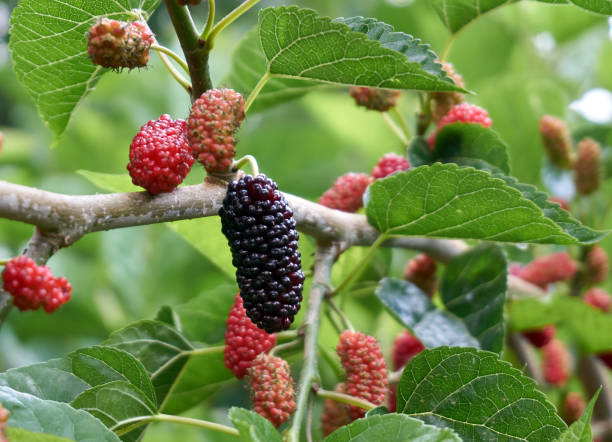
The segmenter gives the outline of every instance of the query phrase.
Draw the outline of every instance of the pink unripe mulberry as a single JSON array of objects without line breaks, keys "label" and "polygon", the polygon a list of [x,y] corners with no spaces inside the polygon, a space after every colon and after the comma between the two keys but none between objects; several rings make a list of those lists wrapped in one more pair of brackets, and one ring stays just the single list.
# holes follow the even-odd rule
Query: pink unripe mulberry
[{"label": "pink unripe mulberry", "polygon": [[420,254],[409,261],[404,273],[404,279],[416,285],[426,294],[431,298],[435,293],[437,288],[436,271],[437,266],[435,260],[425,254]]},{"label": "pink unripe mulberry", "polygon": [[[378,343],[374,337],[358,332],[353,332],[346,330],[341,334],[339,343],[337,347],[337,352],[346,371],[347,375],[346,386],[348,394],[368,401],[376,405],[382,405],[386,397],[388,385],[388,379],[386,363]],[[349,414],[353,420],[365,416],[365,410],[355,406],[350,406]]]},{"label": "pink unripe mulberry", "polygon": [[382,112],[386,111],[395,106],[401,93],[399,90],[382,89],[365,87],[351,87],[349,91],[351,96],[353,97],[357,105],[364,107],[370,110],[374,110]]},{"label": "pink unripe mulberry", "polygon": [[580,393],[574,392],[569,392],[566,396],[562,407],[561,414],[566,423],[570,425],[579,419],[585,411],[586,405],[585,401]]},{"label": "pink unripe mulberry", "polygon": [[597,288],[592,288],[585,293],[583,299],[585,303],[589,305],[606,313],[610,311],[612,301],[610,295],[605,291],[601,289]]},{"label": "pink unripe mulberry", "polygon": [[51,313],[70,300],[72,287],[65,277],[54,277],[50,269],[46,266],[39,266],[31,259],[22,255],[9,261],[2,272],[3,290],[9,293],[13,298],[14,305],[20,310],[38,310],[41,306],[47,313]]},{"label": "pink unripe mulberry", "polygon": [[266,353],[274,347],[276,343],[276,335],[270,334],[263,330],[258,328],[247,316],[240,293],[236,293],[234,304],[231,308],[227,320],[227,327],[225,333],[225,341],[224,358],[225,366],[232,371],[235,376],[239,379],[245,376],[253,361],[259,354]]},{"label": "pink unripe mulberry", "polygon": [[[432,117],[434,122],[439,123],[442,118],[455,106],[463,102],[463,94],[459,92],[433,92],[430,94],[432,101]],[[447,73],[448,77],[452,79],[457,86],[464,88],[465,86],[462,76],[457,73],[451,63],[445,62],[441,62],[443,70]]]},{"label": "pink unripe mulberry", "polygon": [[555,386],[562,386],[569,380],[570,360],[570,356],[563,342],[557,339],[553,339],[546,345],[542,349],[542,360],[544,377],[545,381]]},{"label": "pink unripe mulberry", "polygon": [[492,121],[485,109],[475,105],[467,103],[462,103],[453,107],[440,121],[436,129],[428,139],[428,143],[432,149],[434,147],[437,134],[443,127],[450,124],[459,122],[466,123],[479,124],[486,128],[491,127]]},{"label": "pink unripe mulberry", "polygon": [[133,139],[130,146],[128,170],[134,184],[142,187],[153,195],[160,193],[173,191],[184,179],[190,171],[194,161],[190,153],[188,142],[185,133],[185,122],[181,120],[173,121],[169,115],[161,115],[159,119],[150,121],[143,126]]},{"label": "pink unripe mulberry", "polygon": [[392,351],[393,370],[398,370],[405,366],[411,359],[425,349],[425,348],[421,341],[409,331],[405,330],[398,335],[393,342]]},{"label": "pink unripe mulberry", "polygon": [[554,325],[550,324],[542,328],[531,330],[523,331],[522,334],[532,345],[536,347],[541,348],[548,344],[554,337],[556,332]]},{"label": "pink unripe mulberry", "polygon": [[235,133],[240,126],[245,116],[245,104],[243,96],[231,89],[212,89],[205,92],[193,103],[190,115],[187,122],[187,134],[193,155],[205,168],[208,173],[225,173],[230,170],[235,154]]},{"label": "pink unripe mulberry", "polygon": [[543,145],[551,163],[557,167],[568,170],[571,166],[571,154],[572,142],[570,133],[565,122],[559,118],[549,115],[547,115],[541,118],[539,126]]},{"label": "pink unripe mulberry", "polygon": [[401,156],[394,153],[388,153],[382,156],[372,171],[371,174],[374,179],[381,179],[386,177],[396,172],[401,171],[407,170],[411,167],[409,161],[405,158]]},{"label": "pink unripe mulberry", "polygon": [[248,371],[250,382],[250,386],[253,397],[255,411],[262,416],[267,419],[276,427],[280,426],[285,421],[286,421],[295,410],[295,396],[293,384],[288,363],[279,357],[271,356],[265,353],[262,353],[254,359],[251,367]]},{"label": "pink unripe mulberry", "polygon": [[561,252],[536,258],[521,270],[518,275],[520,278],[545,290],[549,284],[562,281],[567,281],[573,278],[578,268],[573,259],[566,252]]},{"label": "pink unripe mulberry", "polygon": [[150,57],[150,48],[155,40],[153,35],[146,23],[137,21],[133,22],[125,22],[103,18],[90,28],[88,35],[88,53],[93,63],[104,67],[117,69],[122,68],[127,68],[131,69],[146,66]]},{"label": "pink unripe mulberry", "polygon": [[368,186],[372,182],[372,178],[366,174],[356,173],[348,173],[339,177],[334,183],[331,188],[326,191],[319,199],[320,204],[329,208],[353,213],[363,207],[363,196]]},{"label": "pink unripe mulberry", "polygon": [[549,201],[559,204],[563,210],[570,211],[570,207],[568,202],[564,199],[560,197],[551,197],[550,196]]},{"label": "pink unripe mulberry", "polygon": [[589,195],[599,189],[601,181],[601,147],[598,142],[590,138],[584,138],[578,145],[576,158],[573,165],[574,173],[574,180],[578,193],[585,195]]},{"label": "pink unripe mulberry", "polygon": [[[350,423],[351,419],[349,415],[349,406],[331,399],[326,399],[324,402],[324,407],[321,419],[322,431],[324,436],[327,436],[339,428]],[[334,390],[335,392],[346,394],[346,385],[343,383],[338,383]]]},{"label": "pink unripe mulberry", "polygon": [[590,285],[598,284],[606,280],[608,276],[609,266],[607,254],[603,248],[595,244],[587,254],[584,273],[585,282]]}]

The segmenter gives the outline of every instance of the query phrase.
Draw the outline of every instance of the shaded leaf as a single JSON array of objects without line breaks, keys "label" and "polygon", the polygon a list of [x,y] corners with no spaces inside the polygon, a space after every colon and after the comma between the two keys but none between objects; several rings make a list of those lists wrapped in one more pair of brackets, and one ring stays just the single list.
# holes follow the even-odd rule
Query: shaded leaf
[{"label": "shaded leaf", "polygon": [[544,394],[538,391],[534,381],[521,373],[507,362],[500,360],[496,354],[475,349],[441,347],[431,350],[425,350],[413,358],[404,371],[398,387],[398,412],[411,415],[429,424],[453,429],[459,436],[467,440],[550,441],[558,437],[567,427]]},{"label": "shaded leaf", "polygon": [[432,0],[431,3],[447,28],[452,33],[456,33],[468,24],[479,17],[483,14],[505,4],[510,3],[515,0]]},{"label": "shaded leaf", "polygon": [[33,99],[43,120],[57,137],[63,133],[74,109],[87,93],[91,91],[101,76],[107,70],[90,62],[87,53],[87,31],[99,19],[103,17],[129,21],[137,19],[133,10],[138,8],[146,16],[152,14],[159,4],[159,0],[75,0],[68,2],[57,0],[21,0],[11,15],[11,28],[9,46],[12,56],[13,66],[17,76]]},{"label": "shaded leaf", "polygon": [[450,314],[439,310],[419,288],[407,281],[391,278],[383,278],[375,293],[387,309],[399,322],[411,329],[427,348],[433,348],[446,345],[461,347],[478,347],[479,343],[469,332],[462,321]]},{"label": "shaded leaf", "polygon": [[419,63],[410,62],[404,55],[396,51],[383,47],[380,42],[369,40],[365,34],[351,30],[349,26],[332,21],[331,18],[319,16],[314,10],[291,7],[266,8],[259,12],[259,30],[261,44],[268,63],[267,70],[273,76],[308,79],[337,84],[366,86],[397,89],[433,90],[440,91],[463,90],[453,84],[425,71]]},{"label": "shaded leaf", "polygon": [[589,11],[605,15],[612,15],[612,0],[570,0],[573,4]]},{"label": "shaded leaf", "polygon": [[81,442],[119,442],[119,438],[104,426],[104,424],[83,410],[76,410],[67,404],[53,401],[40,399],[32,395],[19,392],[7,387],[0,387],[0,403],[10,411],[10,426],[22,428],[31,432],[49,434]]},{"label": "shaded leaf", "polygon": [[246,442],[282,442],[282,438],[280,434],[275,428],[272,423],[254,411],[248,410],[242,408],[232,407],[229,411],[229,416],[233,424],[238,430],[240,434],[240,440]]},{"label": "shaded leaf", "polygon": [[482,244],[454,258],[447,263],[441,285],[440,291],[442,299],[448,311],[461,318],[469,331],[480,342],[480,348],[498,353],[502,352],[504,340],[504,322],[503,313],[507,287],[506,277],[507,271],[507,263],[503,250],[498,246],[490,244]]},{"label": "shaded leaf", "polygon": [[458,442],[462,440],[449,429],[437,428],[433,426],[424,424],[419,420],[404,415],[392,413],[384,415],[376,415],[363,419],[359,419],[352,423],[342,427],[335,431],[323,440],[327,442],[377,442],[381,441],[390,442],[401,442],[411,440],[416,440],[424,442]]},{"label": "shaded leaf", "polygon": [[[481,239],[504,242],[518,242],[572,244],[591,242],[593,237],[602,237],[601,233],[594,232],[572,220],[566,212],[561,213],[558,205],[539,201],[535,203],[525,198],[521,192],[506,184],[503,180],[493,177],[489,173],[471,168],[460,168],[456,165],[435,163],[431,166],[423,166],[376,181],[369,186],[366,197],[366,212],[369,223],[383,233],[394,235]],[[528,190],[528,186],[516,183],[516,187],[537,199],[539,195]],[[560,226],[551,218],[560,220]],[[545,213],[538,205],[545,207]]]}]

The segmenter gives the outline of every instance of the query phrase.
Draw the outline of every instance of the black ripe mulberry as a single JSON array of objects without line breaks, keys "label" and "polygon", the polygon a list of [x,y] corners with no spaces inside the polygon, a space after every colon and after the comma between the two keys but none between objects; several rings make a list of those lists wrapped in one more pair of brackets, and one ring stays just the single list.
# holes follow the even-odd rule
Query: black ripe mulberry
[{"label": "black ripe mulberry", "polygon": [[298,246],[298,236],[292,210],[280,192],[275,182],[264,175],[252,176],[247,175],[229,185],[227,193],[219,213],[222,223],[222,231],[227,238],[232,252],[234,266],[237,268],[236,277],[247,315],[258,327],[270,333],[288,329],[300,307],[304,278]]}]

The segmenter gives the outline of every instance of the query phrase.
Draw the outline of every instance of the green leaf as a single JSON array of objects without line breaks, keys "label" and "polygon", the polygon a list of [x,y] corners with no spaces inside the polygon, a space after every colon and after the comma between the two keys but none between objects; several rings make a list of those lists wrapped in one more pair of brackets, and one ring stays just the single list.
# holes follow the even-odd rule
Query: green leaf
[{"label": "green leaf", "polygon": [[437,428],[433,426],[424,424],[419,420],[403,415],[392,413],[394,414],[378,415],[358,420],[335,431],[323,440],[326,442],[377,442],[381,441],[390,442],[401,442],[411,440],[417,440],[420,442],[458,442],[462,440],[449,429]]},{"label": "green leaf", "polygon": [[593,442],[592,433],[590,423],[594,407],[602,388],[601,386],[591,400],[580,418],[576,421],[567,429],[563,432],[556,442]]},{"label": "green leaf", "polygon": [[19,392],[7,387],[0,387],[0,403],[11,412],[9,425],[37,433],[51,434],[80,442],[119,442],[119,438],[98,420],[88,413],[82,410],[76,410],[67,404],[53,401],[40,399],[32,395]]},{"label": "green leaf", "polygon": [[194,349],[191,344],[173,328],[162,322],[147,320],[143,320],[115,332],[102,344],[125,350],[137,359],[142,362],[155,388],[158,403],[160,407],[178,376],[187,361],[189,355],[184,352]]},{"label": "green leaf", "polygon": [[570,0],[573,4],[589,11],[605,15],[612,15],[612,0]]},{"label": "green leaf", "polygon": [[383,47],[396,51],[406,56],[408,61],[420,64],[423,70],[440,78],[444,79],[448,78],[446,73],[438,61],[439,56],[432,51],[430,45],[423,43],[421,39],[416,38],[411,35],[400,32],[394,32],[394,28],[390,25],[373,18],[355,17],[349,18],[338,18],[332,21],[347,25],[351,30],[366,34],[371,41],[379,41]]},{"label": "green leaf", "polygon": [[511,2],[515,0],[432,0],[431,3],[447,28],[452,34],[456,33],[471,22],[479,17],[483,14],[488,12],[498,7]]},{"label": "green leaf", "polygon": [[232,407],[229,411],[229,416],[233,424],[238,430],[240,434],[240,440],[244,442],[282,442],[282,438],[280,434],[269,421],[257,413],[242,408]]},{"label": "green leaf", "polygon": [[461,347],[478,347],[479,343],[469,332],[461,320],[445,312],[438,310],[428,297],[418,287],[406,281],[392,278],[384,278],[377,289],[376,294],[388,311],[402,324],[410,328],[426,347],[431,348],[447,345]]},{"label": "green leaf", "polygon": [[383,415],[388,414],[390,413],[389,409],[385,406],[381,405],[366,412],[366,413],[365,417],[369,417],[377,415]]},{"label": "green leaf", "polygon": [[452,313],[463,320],[468,330],[480,342],[480,348],[498,353],[502,352],[504,340],[504,322],[503,313],[507,287],[506,277],[507,271],[507,263],[503,250],[498,246],[491,244],[482,244],[452,259],[446,266],[440,290],[442,299],[447,309]]},{"label": "green leaf", "polygon": [[454,123],[443,127],[437,135],[433,153],[433,162],[454,163],[464,166],[471,166],[478,169],[508,174],[510,170],[507,145],[503,142],[496,132],[479,124],[459,123]]},{"label": "green leaf", "polygon": [[[165,223],[168,227],[176,232],[220,269],[233,281],[235,277],[235,269],[232,264],[232,258],[226,239],[221,232],[221,225],[219,217],[208,217],[196,219]],[[82,170],[77,172],[101,189],[111,192],[129,192],[139,191],[143,190],[132,184],[131,179],[128,174],[108,174]]]},{"label": "green leaf", "polygon": [[69,439],[52,435],[40,433],[36,433],[26,430],[18,428],[8,428],[7,435],[8,433],[8,440],[12,442],[71,442],[71,440]]},{"label": "green leaf", "polygon": [[95,85],[105,70],[90,61],[87,54],[87,31],[100,17],[110,17],[114,19],[132,21],[136,19],[133,9],[141,10],[145,16],[150,16],[159,4],[159,0],[73,0],[69,2],[58,0],[21,0],[10,17],[11,31],[9,45],[16,74],[34,101],[43,120],[49,127],[57,138],[63,133],[76,106]]},{"label": "green leaf", "polygon": [[151,401],[155,401],[155,392],[147,374],[142,364],[130,354],[122,350],[110,347],[95,346],[77,350],[63,358],[13,369],[0,374],[0,384],[24,393],[28,393],[43,399],[69,403],[85,390],[98,385],[117,380],[129,382],[144,393]]},{"label": "green leaf", "polygon": [[[124,420],[141,416],[148,416],[156,414],[156,406],[139,390],[132,385],[124,381],[114,381],[106,384],[96,386],[81,393],[71,404],[75,408],[85,410],[105,424],[108,428],[112,428]],[[144,431],[144,427],[139,427],[120,436],[123,441],[133,442],[138,440]]]},{"label": "green leaf", "polygon": [[[549,203],[551,209],[543,212],[537,204],[525,198],[521,192],[508,185],[501,179],[492,177],[489,173],[471,168],[461,168],[454,164],[443,164],[437,163],[430,166],[423,166],[379,180],[370,185],[366,194],[366,212],[369,223],[384,234],[453,238],[478,239],[505,242],[520,242],[566,244],[577,244],[591,242],[590,236],[584,232],[588,229],[573,221],[567,213],[559,214],[559,205]],[[564,221],[561,225],[555,223],[551,216]]]},{"label": "green leaf", "polygon": [[526,299],[518,300],[510,304],[510,326],[517,330],[527,330],[541,327],[545,325],[559,323],[570,328],[573,336],[578,342],[584,351],[588,353],[596,353],[612,351],[612,336],[608,333],[602,333],[602,330],[612,330],[612,316],[590,306],[578,298],[560,295],[551,298],[537,299]]},{"label": "green leaf", "polygon": [[431,350],[425,350],[413,358],[404,371],[398,387],[397,398],[397,411],[413,416],[431,425],[451,428],[461,437],[467,440],[548,441],[558,437],[567,427],[557,414],[554,407],[536,387],[535,382],[504,361],[500,360],[496,354],[475,349],[442,347]]},{"label": "green leaf", "polygon": [[285,77],[315,80],[329,83],[387,88],[444,91],[463,90],[454,84],[424,70],[419,63],[409,61],[406,56],[394,50],[382,46],[381,42],[369,40],[367,35],[352,30],[345,24],[333,22],[330,18],[319,16],[314,10],[291,7],[266,8],[260,11],[259,20],[260,41],[267,60],[267,72],[274,77]]},{"label": "green leaf", "polygon": [[[258,30],[255,28],[246,33],[237,45],[232,56],[230,73],[221,83],[226,85],[241,93],[246,97],[250,94],[267,70],[267,61],[263,53],[260,42]],[[311,91],[328,87],[330,86],[317,82],[286,78],[272,78],[266,84],[249,109],[249,113],[258,112],[274,106],[300,97]]]}]

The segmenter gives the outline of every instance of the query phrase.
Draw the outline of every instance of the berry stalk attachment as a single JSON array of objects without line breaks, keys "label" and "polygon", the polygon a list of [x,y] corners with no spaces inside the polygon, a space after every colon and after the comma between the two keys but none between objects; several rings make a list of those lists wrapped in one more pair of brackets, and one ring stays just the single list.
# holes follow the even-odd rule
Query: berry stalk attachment
[{"label": "berry stalk attachment", "polygon": [[303,284],[305,277],[301,269],[301,258],[298,249],[298,236],[292,211],[275,182],[264,175],[253,176],[247,175],[230,184],[219,213],[222,224],[222,231],[227,238],[233,257],[233,264],[237,267],[236,278],[247,315],[258,327],[270,333],[281,331],[289,328],[299,310],[302,299]]}]

